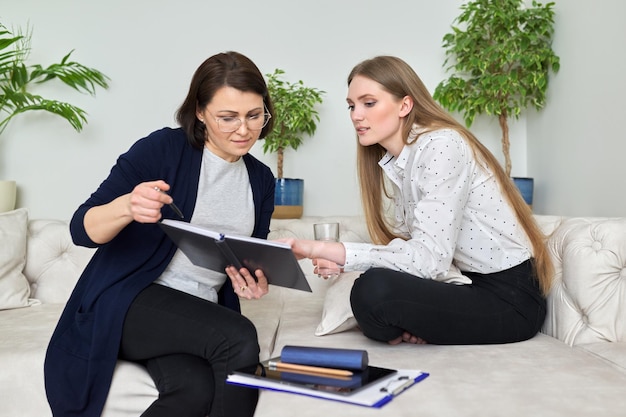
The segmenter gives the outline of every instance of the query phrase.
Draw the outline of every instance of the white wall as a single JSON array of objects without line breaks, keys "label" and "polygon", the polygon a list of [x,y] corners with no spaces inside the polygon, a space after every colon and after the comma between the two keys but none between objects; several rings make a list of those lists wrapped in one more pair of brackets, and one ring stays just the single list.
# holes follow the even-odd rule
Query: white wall
[{"label": "white wall", "polygon": [[[305,215],[357,214],[361,212],[355,169],[355,139],[345,102],[347,72],[359,61],[379,54],[396,54],[411,63],[431,91],[446,75],[442,67],[444,54],[440,41],[459,12],[463,0],[355,0],[298,2],[291,0],[220,2],[184,0],[174,3],[142,0],[95,2],[76,0],[22,0],[3,4],[0,20],[7,26],[31,24],[34,29],[32,63],[52,64],[73,48],[75,60],[101,70],[111,77],[111,88],[94,98],[48,86],[40,93],[77,104],[89,112],[89,123],[82,133],[76,133],[64,121],[46,114],[26,114],[14,120],[0,138],[0,178],[18,180],[18,206],[29,208],[31,217],[69,218],[77,206],[100,184],[119,154],[125,151],[134,141],[163,126],[175,126],[173,114],[184,97],[193,71],[208,55],[227,50],[237,50],[251,57],[265,74],[280,66],[292,82],[301,79],[307,84],[327,91],[320,113],[319,131],[296,152],[287,151],[284,176],[305,178]],[[531,139],[528,158],[526,118],[511,123],[513,176],[536,175],[539,189],[534,206],[542,210],[575,210],[580,189],[558,189],[567,205],[555,205],[556,191],[544,192],[577,155],[588,155],[588,150],[580,151],[571,146],[560,146],[558,156],[549,156],[537,143],[541,134],[569,139],[561,133],[564,124],[553,125],[552,119],[569,121],[573,105],[562,111],[580,85],[570,86],[566,66],[572,60],[591,71],[599,62],[585,62],[578,44],[572,44],[568,36],[574,35],[574,23],[568,23],[569,30],[560,35],[558,44],[564,67],[552,86],[549,100],[562,102],[536,117],[528,128]],[[495,119],[478,119],[472,129],[495,154],[500,157],[500,131]],[[561,0],[564,16],[559,17],[557,33],[566,16],[578,24],[588,15],[584,0]],[[625,9],[620,0],[606,1],[612,8],[596,8],[616,22]],[[593,129],[602,106],[583,106],[590,116],[575,119]],[[616,83],[598,73],[583,81],[602,90]],[[259,144],[251,152],[275,170],[275,155],[264,155]],[[608,157],[615,158],[615,140],[607,139],[601,150]],[[545,172],[555,158],[563,158],[558,172]],[[614,60],[620,48],[602,58],[607,67]],[[593,19],[593,24],[606,31],[604,21]],[[569,171],[583,171],[579,160]],[[586,181],[583,187],[596,188]],[[608,203],[608,196],[597,196]]]},{"label": "white wall", "polygon": [[626,113],[626,58],[624,54],[626,41],[626,3],[622,0],[603,0],[594,2],[581,0],[557,1],[554,49],[561,58],[561,70],[553,79],[549,89],[549,98],[546,108],[538,113],[531,112],[528,116],[529,175],[535,176],[536,186],[534,209],[538,212],[578,216],[626,216],[626,195],[624,184],[624,171],[626,152],[623,124]]}]

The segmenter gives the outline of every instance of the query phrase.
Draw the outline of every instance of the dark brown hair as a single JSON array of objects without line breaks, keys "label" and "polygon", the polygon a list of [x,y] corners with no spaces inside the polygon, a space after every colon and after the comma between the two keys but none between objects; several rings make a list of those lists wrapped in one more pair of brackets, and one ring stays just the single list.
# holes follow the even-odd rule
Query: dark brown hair
[{"label": "dark brown hair", "polygon": [[[257,66],[247,57],[237,52],[229,51],[211,56],[200,65],[193,75],[187,96],[176,114],[176,120],[186,133],[188,140],[193,147],[203,149],[206,138],[205,125],[198,120],[196,116],[197,110],[202,109],[209,104],[218,90],[224,86],[228,86],[244,92],[252,92],[262,96],[267,111],[274,116],[274,111],[265,80]],[[260,138],[264,138],[272,130],[274,117],[273,116],[260,133]]]}]

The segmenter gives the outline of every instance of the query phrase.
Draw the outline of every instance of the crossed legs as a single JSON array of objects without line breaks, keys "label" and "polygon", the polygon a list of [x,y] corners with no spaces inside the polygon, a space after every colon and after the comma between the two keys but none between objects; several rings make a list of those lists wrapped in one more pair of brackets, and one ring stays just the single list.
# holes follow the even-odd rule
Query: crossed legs
[{"label": "crossed legs", "polygon": [[382,268],[373,268],[365,272],[355,281],[351,294],[351,305],[356,320],[365,335],[373,339],[394,344],[402,342],[444,344],[470,344],[509,343],[528,339],[539,331],[545,317],[545,301],[531,275],[531,263],[527,261],[508,270],[489,275],[467,274],[474,282],[469,285],[457,285],[421,278],[405,273]]}]

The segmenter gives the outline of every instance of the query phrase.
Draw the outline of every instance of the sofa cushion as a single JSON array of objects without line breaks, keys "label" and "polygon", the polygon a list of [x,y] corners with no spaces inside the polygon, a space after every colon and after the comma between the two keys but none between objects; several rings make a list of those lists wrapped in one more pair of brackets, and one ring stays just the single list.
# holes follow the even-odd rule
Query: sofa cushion
[{"label": "sofa cushion", "polygon": [[380,410],[267,390],[262,391],[255,416],[291,417],[297,409],[299,416],[407,416],[423,415],[428,416],[538,416],[559,417],[563,416],[620,415],[617,411],[626,409],[626,373],[583,349],[571,347],[556,339],[541,333],[524,342],[499,345],[448,346],[401,344],[393,346],[366,338],[357,328],[321,337],[314,336],[314,331],[322,314],[323,294],[313,294],[294,291],[283,301],[282,314],[272,356],[278,356],[285,345],[350,348],[367,350],[371,365],[394,368],[417,369],[431,373],[429,378],[399,396]]},{"label": "sofa cushion", "polygon": [[269,293],[260,299],[240,299],[242,314],[251,320],[256,327],[258,340],[260,351],[259,356],[262,361],[270,358],[273,351],[277,332],[280,325],[281,317],[283,310],[284,298],[289,296],[290,292],[295,290],[271,285]]},{"label": "sofa cushion", "polygon": [[273,391],[262,391],[255,416],[291,417],[296,409],[300,417],[327,416],[360,417],[403,416],[433,416],[446,417],[469,416],[501,416],[514,417],[531,416],[554,417],[619,416],[626,407],[626,375],[578,349],[574,349],[551,337],[541,334],[528,341],[502,345],[447,346],[401,344],[393,346],[371,341],[355,330],[316,339],[304,338],[306,328],[294,337],[283,337],[277,345],[277,350],[284,344],[293,344],[364,349],[368,351],[371,365],[384,367],[418,369],[430,373],[430,377],[400,395],[381,409],[373,409]]},{"label": "sofa cushion", "polygon": [[144,366],[136,363],[122,360],[118,360],[113,377],[110,390],[101,417],[136,417],[141,415],[158,397],[158,392],[152,379]]},{"label": "sofa cushion", "polygon": [[[43,417],[52,416],[45,396],[43,367],[46,349],[51,336],[65,304],[41,304],[26,308],[1,311],[0,326],[0,354],[2,371],[0,371],[0,416],[38,416]],[[21,411],[17,415],[16,410]]]},{"label": "sofa cushion", "polygon": [[28,214],[26,209],[23,208],[4,213],[0,213],[0,242],[2,242],[2,248],[0,251],[0,310],[17,308],[29,306],[30,287],[28,282],[23,273],[26,260],[27,234]]},{"label": "sofa cushion", "polygon": [[576,347],[606,362],[622,372],[626,373],[626,342],[613,342],[609,343],[605,342],[594,342],[596,343],[580,344],[576,346]]}]

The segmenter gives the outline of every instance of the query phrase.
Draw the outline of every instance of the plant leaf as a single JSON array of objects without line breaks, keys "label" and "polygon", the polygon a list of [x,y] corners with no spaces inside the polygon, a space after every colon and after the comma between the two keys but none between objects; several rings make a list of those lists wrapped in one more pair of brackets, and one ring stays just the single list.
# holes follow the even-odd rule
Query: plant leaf
[{"label": "plant leaf", "polygon": [[57,79],[66,85],[79,92],[94,95],[98,87],[108,88],[109,78],[99,71],[70,60],[73,50],[62,58],[61,62],[46,67],[36,64],[27,66],[26,61],[29,55],[32,31],[28,27],[26,33],[14,35],[0,22],[0,113],[4,113],[5,117],[0,120],[0,134],[4,130],[9,122],[16,116],[25,112],[38,110],[50,112],[64,118],[75,130],[80,131],[87,121],[85,111],[71,104],[55,100],[47,99],[28,91],[32,83],[41,84]]}]

